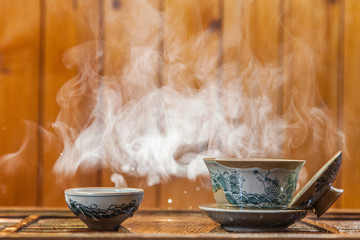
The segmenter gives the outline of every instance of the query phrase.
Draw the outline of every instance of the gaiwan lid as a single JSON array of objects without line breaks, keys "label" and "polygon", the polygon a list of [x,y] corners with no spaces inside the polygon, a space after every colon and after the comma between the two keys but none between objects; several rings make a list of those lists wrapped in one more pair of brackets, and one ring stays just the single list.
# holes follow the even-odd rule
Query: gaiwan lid
[{"label": "gaiwan lid", "polygon": [[318,217],[327,211],[340,196],[343,192],[343,190],[332,187],[332,185],[336,178],[340,169],[342,161],[342,153],[343,152],[339,151],[312,177],[302,189],[294,198],[290,204],[291,208],[311,209],[313,208]]}]

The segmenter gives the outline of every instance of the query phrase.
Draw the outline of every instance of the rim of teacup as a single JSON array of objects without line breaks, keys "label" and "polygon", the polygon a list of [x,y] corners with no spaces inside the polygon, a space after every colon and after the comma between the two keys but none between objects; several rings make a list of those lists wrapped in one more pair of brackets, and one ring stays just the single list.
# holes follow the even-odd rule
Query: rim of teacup
[{"label": "rim of teacup", "polygon": [[222,157],[220,158],[205,158],[203,159],[206,165],[209,163],[215,162],[223,166],[233,168],[239,168],[243,169],[254,168],[260,168],[265,170],[277,168],[281,168],[290,170],[301,169],[305,164],[307,160],[287,159],[281,159],[259,158],[226,158]]},{"label": "rim of teacup", "polygon": [[140,188],[126,188],[106,187],[83,187],[79,188],[73,188],[67,189],[63,192],[67,195],[78,196],[121,196],[125,195],[142,194],[144,193],[144,190]]},{"label": "rim of teacup", "polygon": [[307,160],[289,159],[282,159],[264,158],[232,158],[220,157],[218,158],[203,158],[204,161],[240,161],[247,162],[245,161],[258,162],[292,162],[305,163],[306,161]]}]

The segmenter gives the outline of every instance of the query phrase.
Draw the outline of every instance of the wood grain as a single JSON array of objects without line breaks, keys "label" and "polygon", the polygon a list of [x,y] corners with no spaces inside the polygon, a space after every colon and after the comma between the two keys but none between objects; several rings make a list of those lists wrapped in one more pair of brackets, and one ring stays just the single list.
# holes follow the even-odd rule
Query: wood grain
[{"label": "wood grain", "polygon": [[345,26],[344,34],[345,39],[344,46],[345,50],[344,65],[344,106],[343,121],[346,138],[346,145],[348,148],[348,153],[344,155],[343,174],[342,180],[345,191],[343,198],[343,206],[349,208],[357,207],[359,203],[357,199],[360,194],[360,190],[356,186],[360,175],[359,171],[360,167],[359,163],[360,151],[357,144],[359,140],[360,134],[359,116],[360,110],[360,99],[358,95],[360,88],[359,80],[360,74],[360,70],[358,66],[360,62],[360,34],[358,30],[360,27],[360,18],[359,14],[360,8],[360,2],[351,0],[345,2]]},{"label": "wood grain", "polygon": [[[55,239],[100,239],[195,239],[237,239],[241,238],[252,239],[360,239],[359,228],[359,213],[355,211],[331,211],[319,218],[314,215],[310,215],[303,220],[290,226],[286,232],[278,232],[270,233],[266,232],[254,233],[249,232],[239,233],[231,233],[224,230],[216,223],[199,211],[172,211],[156,210],[138,211],[133,217],[126,220],[117,232],[99,232],[88,229],[85,224],[75,217],[64,217],[64,211],[46,209],[45,212],[40,208],[28,209],[25,208],[21,209],[13,209],[14,216],[4,214],[0,208],[0,222],[11,223],[11,218],[18,219],[18,225],[30,219],[34,220],[25,225],[17,232],[0,232],[0,238],[23,239],[34,239],[38,238]],[[22,220],[13,217],[22,215],[33,212],[42,217],[35,219],[33,214]],[[348,219],[348,215],[358,218]]]},{"label": "wood grain", "polygon": [[39,0],[21,1],[16,0],[11,2],[5,1],[0,1],[0,157],[0,192],[1,190],[0,199],[1,205],[36,205],[38,200],[37,198],[38,154],[38,131],[37,124],[39,117],[38,113],[39,95],[39,54],[40,40],[39,36],[40,30],[40,4]]},{"label": "wood grain", "polygon": [[[47,206],[66,206],[63,193],[64,189],[72,187],[91,186],[99,186],[96,169],[82,170],[78,171],[74,176],[59,176],[53,172],[54,165],[61,152],[61,139],[55,138],[52,142],[54,131],[52,124],[56,121],[63,121],[76,131],[80,131],[88,119],[89,112],[91,109],[93,96],[89,93],[85,93],[79,100],[74,97],[82,94],[79,89],[69,87],[69,85],[82,81],[85,85],[91,81],[90,71],[85,70],[91,68],[90,63],[94,61],[95,57],[97,51],[101,51],[95,41],[99,39],[99,0],[93,0],[80,1],[74,6],[72,0],[67,0],[59,2],[48,0],[44,2],[44,33],[43,37],[44,59],[42,73],[44,77],[43,100],[44,102],[41,114],[43,115],[43,126],[49,133],[43,135],[43,154],[43,186],[42,205]],[[61,117],[59,103],[63,103],[63,101],[69,101],[63,109]],[[67,83],[67,88],[62,90],[62,96],[58,91]],[[73,98],[67,95],[74,94]],[[70,101],[74,98],[73,102]]]},{"label": "wood grain", "polygon": [[[222,60],[220,55],[223,51],[220,40],[222,37],[222,24],[223,20],[219,8],[222,0],[201,0],[196,2],[189,0],[184,1],[166,0],[164,7],[165,13],[164,20],[165,24],[164,35],[164,47],[163,51],[165,52],[163,69],[164,75],[162,81],[164,86],[172,87],[180,91],[186,91],[189,89],[197,90],[201,89],[204,85],[222,81],[221,70],[218,64]],[[168,209],[196,209],[199,204],[213,201],[211,189],[207,183],[209,178],[200,176],[190,180],[185,177],[169,176],[171,177],[168,181],[161,184],[157,195],[158,207]],[[183,64],[183,68],[180,72],[177,66]]]},{"label": "wood grain", "polygon": [[[337,1],[335,2],[325,1],[326,6],[327,22],[326,36],[327,48],[326,53],[324,57],[323,66],[320,70],[320,76],[319,74],[320,81],[318,81],[319,89],[324,102],[329,109],[329,114],[336,125],[332,126],[337,130],[339,134],[332,138],[332,142],[330,145],[335,149],[342,149],[344,153],[344,159],[347,159],[347,147],[343,135],[344,127],[343,122],[344,112],[344,105],[343,101],[344,97],[344,92],[343,88],[344,80],[344,23],[345,12],[344,5],[344,1]],[[342,176],[343,173],[341,169],[338,177],[334,184],[335,186],[343,187]],[[337,207],[343,206],[342,201],[338,201],[335,205]]]},{"label": "wood grain", "polygon": [[11,226],[7,227],[0,232],[4,233],[8,233],[17,232],[21,230],[21,229],[34,222],[38,220],[40,216],[38,215],[31,215]]},{"label": "wood grain", "polygon": [[320,229],[323,231],[331,233],[340,233],[340,232],[337,228],[327,224],[316,221],[314,221],[310,219],[303,219],[302,222]]},{"label": "wood grain", "polygon": [[[127,70],[135,46],[154,50],[158,56],[146,65],[154,71],[142,79],[145,87],[136,95],[143,95],[154,87],[172,87],[178,91],[198,90],[207,84],[215,83],[218,88],[217,104],[220,110],[228,111],[233,106],[225,106],[224,89],[233,87],[252,100],[265,93],[272,105],[273,118],[282,117],[290,126],[284,133],[284,142],[279,151],[261,154],[288,158],[309,160],[300,181],[303,185],[337,150],[344,150],[344,160],[342,172],[335,185],[345,190],[343,197],[337,203],[336,207],[359,208],[360,189],[355,184],[360,177],[359,152],[357,145],[360,137],[359,113],[360,109],[359,93],[360,61],[360,3],[356,0],[326,0],[312,1],[258,0],[248,1],[226,0],[147,0],[62,0],[19,0],[0,2],[0,206],[21,205],[65,206],[63,191],[67,187],[90,186],[114,186],[110,179],[112,172],[107,166],[98,164],[90,169],[81,169],[73,177],[63,177],[53,173],[53,167],[61,152],[62,144],[54,135],[52,124],[57,119],[60,109],[59,90],[68,83],[61,94],[80,93],[70,85],[82,77],[86,90],[59,120],[65,121],[79,133],[86,126],[88,117],[95,103],[94,91],[115,81],[119,84],[125,105],[132,97],[125,90],[129,84],[137,84],[129,77],[127,81],[121,78]],[[145,188],[144,208],[195,209],[200,203],[213,202],[208,176],[189,180],[184,177],[173,177],[167,182],[148,187],[146,176],[134,177],[133,171],[123,173],[128,186]],[[223,133],[218,125],[216,145],[226,147],[220,140]],[[236,125],[244,119],[226,119]],[[93,70],[91,76],[85,74],[81,69]],[[271,81],[277,87],[270,90]],[[200,58],[203,64],[201,68],[197,62]],[[93,83],[94,89],[87,88]]]},{"label": "wood grain", "polygon": [[[335,110],[333,105],[336,101],[338,95],[328,95],[324,94],[325,90],[328,94],[336,93],[337,87],[336,83],[337,79],[337,75],[330,75],[334,72],[324,70],[330,68],[332,63],[326,62],[329,58],[328,54],[338,51],[338,45],[335,45],[327,34],[336,27],[336,16],[331,16],[331,21],[327,21],[327,14],[331,14],[331,11],[327,12],[325,1],[317,1],[312,4],[309,4],[303,1],[288,1],[283,3],[285,16],[284,23],[284,84],[283,113],[285,118],[291,127],[286,131],[284,148],[287,155],[292,158],[308,160],[305,166],[306,171],[305,178],[302,174],[302,184],[304,184],[305,180],[311,178],[321,167],[338,150],[337,125],[337,114],[331,112]],[[336,34],[334,31],[331,36],[336,38]],[[337,71],[337,65],[332,67]],[[321,92],[317,89],[321,85]]]},{"label": "wood grain", "polygon": [[[136,79],[132,79],[134,76],[128,73],[134,66],[134,54],[140,54],[137,50],[142,49],[152,51],[160,51],[160,43],[161,39],[160,34],[162,23],[160,12],[161,5],[159,0],[143,1],[132,1],[126,0],[124,1],[104,1],[104,44],[105,56],[104,61],[105,65],[104,72],[104,77],[105,89],[108,82],[110,87],[112,82],[124,90],[119,94],[123,102],[121,107],[126,106],[131,97],[127,91],[132,83],[136,86]],[[160,185],[148,186],[146,177],[136,176],[129,171],[115,172],[120,169],[111,169],[110,166],[103,169],[102,176],[102,186],[123,186],[143,188],[145,190],[144,201],[141,208],[153,208],[157,206],[159,202],[157,192],[160,187]],[[159,85],[161,73],[157,73],[159,66],[159,62],[155,61],[149,64],[154,71],[148,75],[145,75],[141,77],[145,85],[150,85],[149,89],[139,89],[145,93],[138,92],[138,97],[142,97],[147,91],[151,89],[152,84]],[[123,176],[126,183],[116,183],[111,181],[111,177],[113,173],[118,173]],[[135,34],[137,31],[142,34]],[[140,17],[136,17],[138,13]]]}]

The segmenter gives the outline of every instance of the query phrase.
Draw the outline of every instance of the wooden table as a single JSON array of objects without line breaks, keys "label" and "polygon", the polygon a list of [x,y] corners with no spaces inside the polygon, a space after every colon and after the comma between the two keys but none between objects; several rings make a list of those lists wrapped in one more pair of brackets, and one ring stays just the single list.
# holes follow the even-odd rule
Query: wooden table
[{"label": "wooden table", "polygon": [[99,232],[90,230],[67,209],[21,208],[0,208],[0,238],[23,239],[235,239],[239,238],[258,239],[360,239],[360,211],[337,211],[333,210],[318,218],[315,215],[311,214],[300,222],[290,226],[287,232],[271,233],[231,233],[224,230],[200,211],[144,210],[138,211],[133,217],[125,221],[118,232]]}]

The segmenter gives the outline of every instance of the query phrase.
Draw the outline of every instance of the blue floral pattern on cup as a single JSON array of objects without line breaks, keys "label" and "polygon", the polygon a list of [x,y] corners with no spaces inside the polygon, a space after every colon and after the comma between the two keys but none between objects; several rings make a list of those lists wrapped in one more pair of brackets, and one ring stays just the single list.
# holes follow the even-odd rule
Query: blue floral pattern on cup
[{"label": "blue floral pattern on cup", "polygon": [[139,203],[135,200],[133,200],[127,204],[124,203],[120,205],[115,204],[111,204],[107,209],[103,209],[99,208],[96,204],[91,204],[90,206],[86,206],[71,199],[69,199],[68,207],[69,207],[76,216],[78,216],[81,214],[86,217],[95,221],[99,221],[101,219],[108,219],[114,217],[121,216],[119,215],[124,215],[125,218],[132,217],[134,213],[138,208],[139,207]]},{"label": "blue floral pattern on cup", "polygon": [[[294,170],[289,170],[277,168],[269,170],[265,170],[258,168],[242,169],[241,171],[237,171],[231,168],[219,165],[221,164],[214,162],[213,161],[214,167],[208,166],[211,177],[213,190],[215,194],[219,190],[223,191],[228,203],[238,205],[245,208],[280,208],[287,207],[291,201],[296,188],[296,185],[298,174],[301,168]],[[274,173],[276,170],[279,177],[279,170],[281,173],[280,178],[276,177]]]}]

